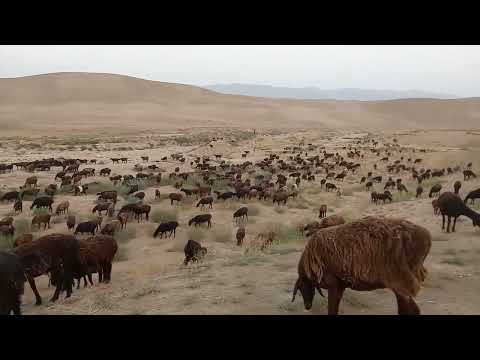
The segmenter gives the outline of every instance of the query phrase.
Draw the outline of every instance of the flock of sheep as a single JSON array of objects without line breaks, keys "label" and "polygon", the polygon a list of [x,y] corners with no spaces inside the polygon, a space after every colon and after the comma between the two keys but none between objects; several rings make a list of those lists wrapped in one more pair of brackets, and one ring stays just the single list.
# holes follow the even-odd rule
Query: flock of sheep
[{"label": "flock of sheep", "polygon": [[[44,159],[31,162],[0,164],[0,173],[16,171],[48,171],[54,167],[63,167],[40,195],[36,176],[30,176],[20,188],[1,195],[0,202],[13,202],[13,212],[23,212],[23,201],[28,196],[34,197],[30,208],[46,209],[32,217],[32,226],[48,229],[53,215],[66,215],[65,233],[48,234],[35,239],[31,233],[15,237],[14,219],[11,215],[0,220],[0,236],[15,238],[12,250],[0,252],[0,314],[21,314],[21,296],[24,290],[24,282],[28,281],[35,295],[37,306],[43,302],[33,279],[47,274],[55,291],[51,301],[57,301],[61,292],[66,292],[66,297],[72,296],[74,280],[93,283],[92,274],[97,272],[100,282],[108,283],[111,279],[112,263],[119,248],[114,236],[132,220],[137,222],[148,221],[152,207],[144,202],[145,194],[139,187],[155,186],[155,198],[161,197],[158,187],[166,176],[178,191],[167,194],[171,206],[191,196],[197,197],[196,208],[212,209],[215,202],[253,199],[282,206],[291,198],[296,198],[301,191],[301,182],[315,183],[320,178],[319,184],[326,192],[335,191],[341,198],[342,192],[340,185],[347,176],[366,170],[361,163],[367,153],[386,163],[386,171],[392,175],[385,181],[384,192],[371,191],[371,202],[393,202],[391,190],[396,188],[398,192],[409,192],[400,177],[393,181],[393,175],[410,176],[418,182],[416,198],[422,197],[424,180],[457,173],[461,166],[445,169],[418,169],[423,159],[407,157],[420,150],[400,146],[397,142],[386,143],[382,149],[374,138],[366,137],[343,147],[340,152],[328,153],[325,148],[311,144],[284,148],[278,155],[274,153],[257,162],[245,161],[235,164],[223,160],[221,154],[215,154],[215,161],[206,156],[193,158],[190,162],[191,171],[180,172],[180,167],[189,163],[183,154],[171,154],[170,159],[178,164],[174,171],[167,174],[156,165],[135,165],[136,175],[110,176],[112,170],[106,167],[99,170],[100,176],[108,177],[114,186],[121,184],[136,201],[117,208],[119,190],[96,192],[98,199],[91,212],[99,214],[91,220],[77,223],[75,216],[69,214],[70,202],[57,200],[67,186],[75,196],[82,196],[97,184],[85,182],[88,178],[95,175],[96,169],[87,167],[80,171],[80,166],[89,163],[84,159]],[[428,230],[404,219],[370,216],[348,223],[338,213],[327,217],[327,204],[319,204],[319,221],[301,225],[299,232],[307,237],[308,241],[298,263],[298,279],[294,285],[293,300],[300,291],[307,311],[311,308],[316,289],[322,297],[322,288],[328,292],[328,314],[337,314],[345,288],[363,291],[387,288],[395,294],[398,306],[398,314],[420,314],[420,309],[414,300],[427,274],[424,263],[431,247],[431,236]],[[480,216],[466,204],[480,197],[480,189],[470,192],[463,201],[458,195],[462,182],[457,181],[452,192],[442,192],[441,184],[435,184],[429,190],[434,212],[443,216],[442,230],[447,219],[446,232],[450,232],[450,224],[453,217],[453,232],[459,215],[469,217],[475,226],[480,226]],[[248,220],[248,206],[241,206],[232,213],[232,218],[239,226],[236,234],[237,246],[243,246]],[[201,260],[208,251],[199,242],[189,239],[184,248],[185,257],[184,264]],[[152,237],[174,237],[180,224],[176,221],[167,221],[159,224]],[[373,173],[379,171],[374,163],[373,171],[359,178],[358,183],[364,184],[366,192],[371,190],[374,183],[381,184],[386,176]],[[190,218],[188,225],[212,227],[212,213],[203,213]],[[275,231],[257,234],[261,252],[273,243],[276,236]],[[471,162],[463,171],[464,182],[476,177]],[[221,181],[234,191],[215,191],[215,185]],[[128,158],[112,158],[112,164],[127,162]],[[188,178],[196,178],[193,187],[184,186]],[[142,156],[142,161],[149,162],[149,156]],[[245,151],[241,157],[245,159],[250,151]],[[169,160],[166,156],[157,162]]]}]

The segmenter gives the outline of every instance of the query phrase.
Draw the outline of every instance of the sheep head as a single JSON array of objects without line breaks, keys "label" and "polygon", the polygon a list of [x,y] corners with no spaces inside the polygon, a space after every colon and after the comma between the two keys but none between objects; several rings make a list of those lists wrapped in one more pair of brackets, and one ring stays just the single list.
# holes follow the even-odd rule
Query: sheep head
[{"label": "sheep head", "polygon": [[315,293],[315,289],[312,282],[309,280],[305,278],[299,277],[296,282],[295,285],[293,292],[292,302],[296,301],[295,300],[296,294],[299,289],[304,301],[304,306],[306,310],[310,310],[312,306],[313,300]]}]

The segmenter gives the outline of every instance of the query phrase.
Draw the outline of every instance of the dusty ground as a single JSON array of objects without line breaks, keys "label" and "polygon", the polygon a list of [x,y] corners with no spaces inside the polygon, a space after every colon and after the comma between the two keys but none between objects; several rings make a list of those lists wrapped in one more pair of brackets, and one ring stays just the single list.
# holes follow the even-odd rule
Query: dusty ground
[{"label": "dusty ground", "polygon": [[[235,245],[235,230],[231,214],[243,204],[239,201],[215,202],[212,210],[213,226],[211,230],[193,230],[187,226],[188,219],[200,212],[191,199],[173,208],[166,199],[154,201],[155,186],[146,190],[146,202],[152,205],[152,213],[160,211],[171,213],[177,211],[180,225],[175,239],[153,239],[152,234],[156,226],[154,222],[129,223],[127,232],[121,236],[119,256],[113,267],[112,284],[106,285],[96,285],[75,291],[70,299],[61,298],[55,305],[48,302],[54,290],[47,287],[47,276],[36,280],[45,305],[36,307],[31,289],[26,285],[23,310],[25,314],[304,314],[301,297],[291,304],[292,289],[297,276],[296,266],[306,240],[295,233],[296,224],[317,218],[319,205],[326,203],[330,214],[340,213],[350,220],[372,214],[400,216],[426,227],[431,231],[434,242],[426,264],[430,274],[417,300],[423,314],[480,314],[480,230],[473,228],[470,219],[460,218],[455,234],[446,234],[441,232],[441,217],[434,216],[431,201],[426,194],[419,201],[412,196],[395,196],[393,204],[375,205],[370,203],[369,195],[359,183],[360,177],[373,169],[373,164],[377,162],[379,169],[374,173],[388,176],[385,165],[369,154],[362,162],[362,169],[355,175],[349,175],[343,183],[337,183],[344,191],[341,199],[320,189],[320,176],[312,183],[301,182],[299,199],[288,203],[286,207],[272,206],[271,202],[245,201],[252,214],[246,227],[248,243],[262,230],[273,226],[283,233],[282,241],[263,254],[244,255],[244,249]],[[251,150],[247,160],[254,162],[273,152],[280,153],[285,146],[298,145],[301,141],[326,146],[328,152],[345,152],[340,148],[365,134],[334,130],[300,132],[296,130],[283,134],[259,134],[254,138],[220,130],[226,140],[216,142],[213,148],[201,143],[184,146],[166,139],[173,134],[150,134],[149,140],[125,136],[116,143],[108,143],[101,135],[97,149],[90,143],[64,145],[61,139],[25,139],[21,147],[15,139],[3,139],[0,162],[63,156],[95,159],[106,163],[89,166],[98,169],[109,166],[114,174],[134,174],[133,165],[141,162],[140,155],[150,155],[150,164],[158,164],[167,174],[180,164],[171,160],[154,162],[164,156],[183,151],[188,160],[181,170],[190,170],[190,157],[220,153],[230,162],[244,162],[240,155],[243,150]],[[426,154],[404,152],[405,157],[422,157],[424,168],[464,165],[472,160],[474,172],[480,168],[480,135],[432,130],[375,134],[389,143],[395,135],[401,145],[428,149]],[[341,314],[393,314],[397,311],[394,297],[389,291],[357,292],[347,290],[341,306]],[[69,200],[73,212],[82,220],[89,219],[96,197],[92,195],[78,197],[62,194],[57,196],[56,201]],[[208,248],[208,256],[199,264],[183,266],[183,246],[189,238],[200,241]],[[461,196],[480,185],[479,179],[463,182],[463,175],[459,173],[438,179],[446,190],[452,190],[454,180],[462,180]],[[15,171],[11,174],[0,174],[0,190],[21,185],[30,174],[24,171]],[[67,232],[62,216],[55,219],[51,229],[33,232],[37,236],[50,232]],[[36,172],[41,189],[53,181],[57,169],[47,172]],[[312,314],[326,314],[326,301],[316,295]],[[414,193],[416,186],[407,172],[392,176],[402,178],[409,191]],[[23,214],[15,216],[16,221],[31,220],[30,201],[25,201]],[[122,155],[131,158],[128,164],[112,165],[109,158]],[[13,204],[0,204],[0,216],[11,213]],[[163,195],[175,190],[170,185],[158,186]],[[85,180],[109,183],[108,179],[96,177]],[[40,146],[24,147],[33,142]],[[126,201],[122,198],[117,209]]]}]

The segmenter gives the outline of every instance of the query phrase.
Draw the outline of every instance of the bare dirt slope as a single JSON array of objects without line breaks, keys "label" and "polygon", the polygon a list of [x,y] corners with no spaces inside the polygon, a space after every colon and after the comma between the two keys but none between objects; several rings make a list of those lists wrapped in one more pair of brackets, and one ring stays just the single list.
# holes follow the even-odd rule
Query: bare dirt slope
[{"label": "bare dirt slope", "polygon": [[140,131],[189,129],[203,127],[277,128],[323,128],[328,127],[358,129],[440,128],[475,128],[480,122],[480,100],[476,98],[455,100],[441,100],[421,99],[365,102],[357,101],[320,101],[273,99],[226,95],[192,86],[151,81],[119,75],[82,73],[58,73],[10,79],[0,79],[0,127],[4,135],[36,135],[76,133],[90,133],[93,128],[97,131],[135,133]]},{"label": "bare dirt slope", "polygon": [[[291,299],[298,261],[306,240],[294,231],[297,225],[317,218],[319,205],[328,204],[328,214],[342,214],[348,221],[368,215],[400,216],[426,227],[431,231],[433,239],[432,249],[426,263],[429,274],[417,300],[423,314],[480,314],[480,268],[480,231],[466,218],[459,218],[456,234],[446,234],[441,231],[441,217],[434,216],[431,201],[425,194],[421,199],[414,199],[416,184],[408,172],[394,173],[394,178],[401,177],[410,193],[402,196],[394,191],[394,203],[374,205],[359,178],[370,170],[387,177],[386,165],[373,155],[366,155],[359,173],[347,176],[344,182],[335,182],[343,191],[341,198],[320,188],[320,174],[313,183],[302,182],[299,197],[283,206],[256,200],[215,202],[212,210],[197,209],[193,198],[172,207],[167,199],[154,200],[155,187],[147,187],[145,201],[153,206],[150,222],[130,222],[119,240],[120,250],[113,267],[112,284],[99,286],[95,275],[95,286],[76,290],[70,299],[61,298],[55,305],[47,302],[54,288],[48,288],[46,276],[37,280],[45,304],[36,308],[30,288],[26,285],[24,307],[25,314],[304,314],[301,296],[292,304]],[[141,162],[140,155],[150,155],[149,164],[158,164],[167,175],[180,163],[171,160],[154,162],[165,156],[181,150],[188,159],[179,171],[189,170],[189,162],[195,156],[222,153],[226,160],[236,163],[248,160],[255,162],[273,152],[280,154],[285,146],[298,145],[301,141],[325,146],[328,152],[344,152],[343,146],[355,142],[360,133],[338,130],[327,133],[318,131],[298,132],[277,135],[261,134],[232,146],[221,140],[213,146],[165,146],[153,149],[125,151],[110,150],[98,151],[61,150],[62,156],[95,159],[106,163],[91,166],[99,169],[109,165],[115,174],[134,174],[133,165]],[[409,151],[392,156],[392,161],[401,156],[423,159],[422,167],[439,168],[458,165],[463,168],[471,160],[476,173],[479,168],[480,136],[474,133],[435,131],[411,131],[379,134],[378,138],[390,142],[396,136],[400,145],[426,148],[426,154]],[[397,311],[394,296],[389,291],[357,292],[347,290],[341,306],[341,314],[393,314]],[[152,234],[156,226],[154,212],[176,214],[180,223],[176,238],[153,239]],[[273,228],[281,234],[281,241],[264,253],[245,254],[245,249],[260,232]],[[94,194],[76,197],[70,194],[59,194],[55,201],[70,200],[72,212],[81,220],[89,219],[95,198]],[[243,204],[250,208],[250,217],[246,227],[246,246],[235,246],[235,227],[231,214]],[[183,266],[183,247],[188,238],[200,241],[208,250],[208,256],[198,264]],[[425,192],[436,182],[442,183],[444,191],[452,190],[454,181],[461,180],[463,184],[460,194],[463,198],[468,191],[480,187],[479,178],[464,182],[460,172],[424,183]],[[17,155],[15,150],[5,146],[0,161],[46,157],[59,153],[52,149]],[[23,184],[29,173],[16,170],[10,174],[0,174],[0,186],[3,191]],[[213,216],[212,230],[188,228],[188,219],[197,214],[209,211]],[[49,230],[34,230],[35,237],[52,232],[67,232],[64,217],[58,216]],[[53,181],[56,170],[37,172],[41,189]],[[317,295],[313,307],[313,314],[326,314],[326,300]],[[16,220],[31,221],[30,201],[24,201],[24,214],[14,216]],[[109,157],[127,155],[131,160],[126,164],[112,165]],[[163,183],[158,188],[164,196],[174,190],[170,183]],[[0,207],[0,216],[11,213],[12,204],[2,203]],[[106,178],[95,177],[84,181],[108,182]],[[240,155],[243,150],[251,151],[245,160]],[[383,190],[383,182],[374,189]],[[378,171],[373,170],[373,164],[378,164]],[[118,207],[127,201],[122,198]]]}]

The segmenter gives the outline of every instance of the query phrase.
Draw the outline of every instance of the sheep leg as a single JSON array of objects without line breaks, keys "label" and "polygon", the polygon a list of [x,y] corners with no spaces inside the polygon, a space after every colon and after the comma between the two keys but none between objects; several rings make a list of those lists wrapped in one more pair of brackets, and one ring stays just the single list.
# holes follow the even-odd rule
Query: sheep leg
[{"label": "sheep leg", "polygon": [[42,304],[42,300],[36,287],[35,281],[34,280],[31,276],[27,275],[27,280],[31,288],[34,293],[36,300],[35,306],[36,304],[37,306]]},{"label": "sheep leg", "polygon": [[459,217],[454,217],[453,228],[452,227],[452,232],[455,232],[455,228],[457,219]]},{"label": "sheep leg", "polygon": [[328,315],[336,315],[338,314],[339,304],[342,298],[345,288],[334,286],[335,287],[330,287],[328,290]]},{"label": "sheep leg", "polygon": [[445,216],[442,212],[442,230],[446,229],[445,228]]},{"label": "sheep leg", "polygon": [[449,233],[450,231],[451,218],[452,217],[448,216],[447,223],[447,228],[446,232]]}]

